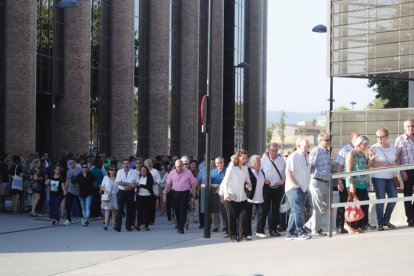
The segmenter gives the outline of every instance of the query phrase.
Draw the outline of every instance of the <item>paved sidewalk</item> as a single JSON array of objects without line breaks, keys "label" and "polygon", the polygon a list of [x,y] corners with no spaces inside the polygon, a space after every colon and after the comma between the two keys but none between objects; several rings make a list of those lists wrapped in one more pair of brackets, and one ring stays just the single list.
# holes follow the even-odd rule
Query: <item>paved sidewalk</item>
[{"label": "paved sidewalk", "polygon": [[198,229],[198,225],[190,224],[190,230],[183,235],[177,234],[173,225],[167,225],[165,217],[157,217],[156,223],[149,232],[143,231],[124,232],[103,231],[101,220],[92,221],[90,226],[84,227],[76,223],[68,227],[60,226],[53,227],[45,218],[32,218],[25,214],[18,215],[0,214],[0,267],[1,275],[156,275],[331,275],[414,275],[414,270],[412,262],[414,243],[414,229],[401,226],[394,230],[387,230],[382,232],[374,231],[356,235],[336,235],[332,238],[325,237],[302,241],[286,241],[283,237],[277,238],[254,239],[248,242],[233,243],[223,237],[223,233],[214,233],[210,239],[203,239],[203,230]]}]

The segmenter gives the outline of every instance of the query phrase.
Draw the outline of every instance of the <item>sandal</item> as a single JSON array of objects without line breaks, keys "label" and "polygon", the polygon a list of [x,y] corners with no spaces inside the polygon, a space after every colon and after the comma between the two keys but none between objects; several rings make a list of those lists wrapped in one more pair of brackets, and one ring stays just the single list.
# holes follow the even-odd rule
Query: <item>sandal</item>
[{"label": "sandal", "polygon": [[345,223],[344,227],[348,232],[350,234],[357,234],[361,233],[359,229],[352,227],[346,224]]}]

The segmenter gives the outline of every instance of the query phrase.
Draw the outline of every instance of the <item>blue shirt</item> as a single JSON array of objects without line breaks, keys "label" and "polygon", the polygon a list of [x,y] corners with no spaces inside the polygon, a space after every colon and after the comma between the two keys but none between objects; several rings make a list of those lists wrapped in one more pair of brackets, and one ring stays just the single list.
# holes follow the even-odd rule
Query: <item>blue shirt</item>
[{"label": "blue shirt", "polygon": [[309,155],[309,159],[311,166],[311,173],[313,178],[318,178],[324,180],[328,180],[330,175],[331,165],[330,157],[329,155],[329,151],[321,146],[319,146],[314,149],[313,149]]},{"label": "blue shirt", "polygon": [[[221,183],[224,178],[226,170],[226,168],[223,168],[223,169],[220,173],[216,170],[218,169],[212,169],[210,173],[211,183],[212,184],[221,184]],[[198,182],[204,184],[206,183],[206,171],[205,169],[201,171],[199,171],[197,178]]]}]

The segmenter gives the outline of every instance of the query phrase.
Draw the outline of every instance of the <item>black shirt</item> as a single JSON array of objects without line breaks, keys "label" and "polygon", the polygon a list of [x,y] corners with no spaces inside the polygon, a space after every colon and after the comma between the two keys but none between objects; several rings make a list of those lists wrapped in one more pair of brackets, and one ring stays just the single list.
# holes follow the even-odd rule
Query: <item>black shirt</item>
[{"label": "black shirt", "polygon": [[87,173],[85,177],[83,173],[79,173],[76,177],[75,182],[79,184],[79,196],[81,197],[85,197],[89,196],[93,194],[93,188],[94,190],[93,183],[95,182],[95,178],[92,173],[88,172]]}]

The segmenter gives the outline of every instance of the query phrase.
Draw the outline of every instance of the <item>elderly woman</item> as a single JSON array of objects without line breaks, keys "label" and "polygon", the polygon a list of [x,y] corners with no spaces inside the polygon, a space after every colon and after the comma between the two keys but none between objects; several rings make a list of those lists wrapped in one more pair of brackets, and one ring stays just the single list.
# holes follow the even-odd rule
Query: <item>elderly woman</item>
[{"label": "elderly woman", "polygon": [[[247,153],[244,149],[240,149],[235,152],[233,161],[229,164],[224,178],[221,184],[221,191],[223,194],[228,220],[228,229],[231,241],[239,241],[248,238],[246,218],[247,220],[247,197],[244,189],[246,188],[251,189],[251,184],[247,169],[244,165],[246,162],[248,157]],[[239,231],[236,230],[236,222],[238,218],[239,224]]]},{"label": "elderly woman", "polygon": [[263,188],[265,183],[270,184],[270,181],[265,179],[265,173],[260,169],[261,165],[261,157],[258,155],[252,155],[249,160],[249,166],[248,170],[252,188],[250,192],[247,192],[248,196],[247,211],[246,219],[247,231],[247,237],[251,237],[252,234],[251,223],[253,208],[255,206],[257,214],[256,236],[262,238],[267,237],[264,233],[264,228],[266,219],[263,215],[263,204],[264,200],[263,195]]},{"label": "elderly woman", "polygon": [[[375,168],[380,167],[387,167],[396,165],[398,163],[397,150],[395,146],[388,141],[389,134],[388,130],[384,128],[381,128],[376,131],[377,143],[370,148],[369,153],[370,160],[368,165]],[[386,193],[389,199],[397,197],[397,190],[393,180],[394,176],[393,172],[385,172],[371,175],[377,199],[384,199]],[[394,202],[388,203],[384,214],[384,203],[375,205],[376,210],[378,231],[384,230],[384,225],[392,229],[396,227],[390,223],[390,218],[396,203]]]},{"label": "elderly woman", "polygon": [[115,165],[110,165],[107,171],[107,175],[103,178],[102,183],[100,188],[102,193],[108,195],[109,200],[105,201],[101,201],[102,203],[102,207],[105,211],[104,220],[104,225],[103,229],[106,230],[108,229],[109,218],[112,216],[112,221],[113,229],[117,228],[115,224],[116,222],[116,215],[118,210],[117,201],[116,195],[118,191],[118,187],[115,183],[116,175],[117,171]]},{"label": "elderly woman", "polygon": [[[359,135],[355,141],[354,148],[346,155],[346,171],[348,172],[362,170],[366,170],[368,167],[368,159],[364,153],[367,149],[369,142],[368,138],[365,136]],[[347,177],[346,181],[346,185],[350,194],[355,194],[360,201],[369,200],[367,188],[371,185],[369,179],[369,175],[362,175],[358,176]],[[364,218],[358,221],[354,222],[348,222],[344,225],[349,234],[361,233],[369,227],[368,220],[368,205],[361,205],[364,214]]]}]

